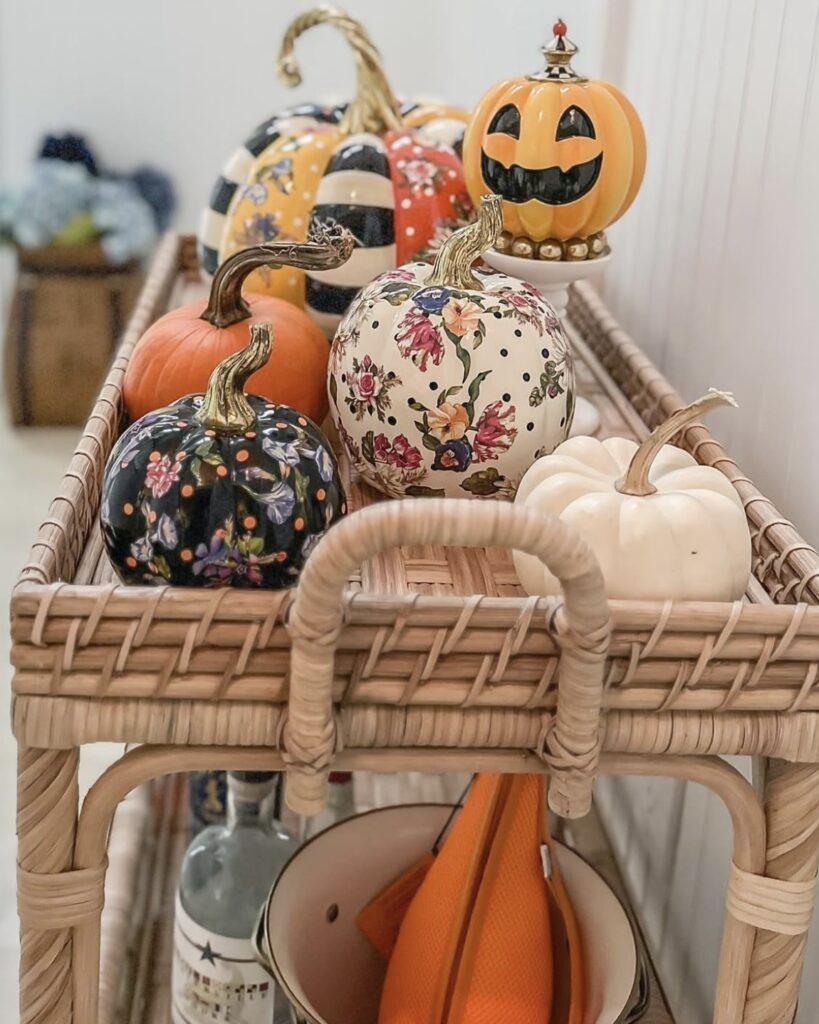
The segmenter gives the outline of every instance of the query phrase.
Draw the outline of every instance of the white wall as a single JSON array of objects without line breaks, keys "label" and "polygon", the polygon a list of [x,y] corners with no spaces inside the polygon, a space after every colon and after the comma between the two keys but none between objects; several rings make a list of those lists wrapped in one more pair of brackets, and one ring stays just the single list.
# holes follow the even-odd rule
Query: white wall
[{"label": "white wall", "polygon": [[[814,192],[819,164],[819,85],[817,78],[819,0],[575,0],[562,6],[572,37],[583,46],[578,65],[591,73],[602,70],[629,93],[643,116],[649,139],[648,177],[640,199],[612,236],[616,257],[604,287],[616,314],[688,398],[713,385],[735,390],[741,411],[714,416],[715,428],[744,466],[815,544],[819,539],[819,465],[813,420],[815,383],[819,376],[816,241],[819,237],[819,207]],[[143,0],[133,3],[0,0],[0,181],[21,176],[43,130],[68,127],[86,132],[106,165],[122,170],[146,159],[172,172],[183,194],[178,226],[191,231],[224,158],[258,121],[293,100],[349,96],[353,75],[345,44],[329,29],[316,30],[299,43],[307,84],[290,94],[274,78],[275,53],[283,27],[306,1]],[[728,825],[723,811],[703,790],[667,781],[633,780],[601,785],[608,820],[635,890],[640,897],[670,992],[687,1024],[709,1020],[728,853]],[[383,53],[395,89],[472,104],[491,80],[535,67],[558,6],[519,0],[350,0],[349,9],[365,21]],[[814,1022],[819,1012],[819,980],[811,970],[800,1010],[800,1024]]]},{"label": "white wall", "polygon": [[[714,415],[712,425],[742,467],[815,544],[819,542],[819,448],[815,424],[819,307],[816,244],[819,216],[816,189],[819,160],[819,2],[815,0],[692,0],[658,3],[654,0],[611,0],[618,15],[610,25],[606,62],[642,114],[649,142],[648,171],[640,198],[612,236],[616,260],[608,271],[603,291],[615,314],[688,399],[712,385],[735,391],[741,409]],[[702,788],[664,780],[605,781],[600,788],[605,817],[644,911],[668,991],[682,1021],[698,1024],[710,1019],[729,852],[729,824],[723,807]],[[819,927],[814,929],[797,1022],[814,1024],[819,1016]]]},{"label": "white wall", "polygon": [[[331,28],[313,29],[297,43],[306,81],[297,91],[284,88],[275,77],[275,59],[283,30],[293,16],[311,5],[309,0],[237,0],[140,0],[136,3],[84,0],[75,2],[0,0],[0,181],[22,174],[43,130],[64,126],[86,131],[106,165],[125,169],[147,159],[172,171],[183,193],[179,225],[191,230],[224,160],[261,120],[294,101],[350,96],[354,70],[345,40]],[[403,94],[436,95],[471,107],[491,81],[541,66],[540,46],[551,38],[552,15],[548,6],[524,0],[506,0],[502,5],[484,0],[352,0],[346,7],[366,24],[384,57],[393,87]],[[589,68],[598,63],[599,23],[606,0],[573,0],[569,22],[573,35],[582,41]]]}]

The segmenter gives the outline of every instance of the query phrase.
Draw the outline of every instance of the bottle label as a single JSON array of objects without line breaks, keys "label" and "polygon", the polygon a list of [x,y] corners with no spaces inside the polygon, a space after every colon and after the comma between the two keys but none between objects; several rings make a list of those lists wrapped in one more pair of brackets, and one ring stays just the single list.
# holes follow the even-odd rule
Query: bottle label
[{"label": "bottle label", "polygon": [[[172,1024],[271,1024],[274,1018],[276,987],[274,980],[256,961],[249,938],[245,940],[226,937],[204,929],[190,918],[177,895],[175,915],[172,978]],[[279,1000],[285,998],[279,993]]]}]

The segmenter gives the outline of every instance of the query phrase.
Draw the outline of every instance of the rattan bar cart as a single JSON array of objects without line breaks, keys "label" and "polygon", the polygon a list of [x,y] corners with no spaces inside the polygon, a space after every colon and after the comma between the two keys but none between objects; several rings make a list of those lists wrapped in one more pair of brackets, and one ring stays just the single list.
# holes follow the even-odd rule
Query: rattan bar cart
[{"label": "rattan bar cart", "polygon": [[[287,592],[126,588],[114,582],[95,527],[102,470],[121,425],[121,381],[133,344],[149,323],[197,285],[192,240],[169,235],[159,252],[118,355],[12,597],[13,726],[19,745],[18,813],[21,938],[21,1019],[24,1024],[97,1024],[100,939],[108,834],[116,807],[137,785],[166,773],[209,768],[288,768],[289,800],[298,811],[320,806],[329,769],[549,771],[552,809],[568,817],[586,813],[596,773],[654,774],[699,781],[723,798],[734,825],[733,849],[714,1021],[718,1024],[787,1024],[794,1014],[819,860],[819,558],[700,425],[687,429],[678,443],[729,476],[744,502],[753,539],[755,577],[746,600],[735,604],[606,602],[597,565],[584,544],[566,528],[503,502],[458,503],[384,501],[348,476],[353,513],[330,532],[311,557],[297,589]],[[592,289],[576,286],[569,310],[580,388],[601,409],[604,431],[642,437],[682,400],[610,316]],[[523,597],[506,547],[512,543],[543,558],[564,583],[561,600]],[[77,770],[81,745],[103,740],[128,742],[133,747],[100,777],[78,810]],[[739,754],[769,759],[759,792],[718,756]]]}]

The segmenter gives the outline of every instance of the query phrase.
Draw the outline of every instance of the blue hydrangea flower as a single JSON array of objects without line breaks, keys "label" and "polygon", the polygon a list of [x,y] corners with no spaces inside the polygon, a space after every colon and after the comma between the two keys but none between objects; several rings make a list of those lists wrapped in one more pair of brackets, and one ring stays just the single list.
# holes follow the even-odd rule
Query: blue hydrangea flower
[{"label": "blue hydrangea flower", "polygon": [[19,193],[16,210],[12,214],[11,233],[18,244],[25,247],[36,247],[45,245],[79,212],[88,207],[94,180],[82,163],[67,163],[60,160],[42,159],[34,163],[31,177]]},{"label": "blue hydrangea flower", "polygon": [[113,264],[121,264],[131,259],[143,257],[150,252],[156,241],[157,231],[152,210],[149,205],[128,181],[97,180],[91,203],[91,214],[96,225],[102,235],[101,244],[107,258]]}]

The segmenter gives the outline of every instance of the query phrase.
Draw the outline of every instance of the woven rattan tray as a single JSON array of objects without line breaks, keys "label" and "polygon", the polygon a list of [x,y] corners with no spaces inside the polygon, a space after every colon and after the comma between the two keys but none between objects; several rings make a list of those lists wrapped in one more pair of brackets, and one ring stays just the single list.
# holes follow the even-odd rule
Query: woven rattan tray
[{"label": "woven rattan tray", "polygon": [[[595,561],[569,530],[506,503],[383,502],[355,480],[347,480],[353,513],[326,535],[293,593],[127,588],[114,583],[95,526],[102,469],[121,426],[121,380],[132,346],[149,323],[170,306],[199,291],[191,240],[171,236],[162,245],[117,359],[12,598],[13,721],[21,752],[19,794],[22,1020],[39,1024],[96,1021],[99,936],[107,831],[116,803],[147,777],[183,769],[287,765],[289,801],[302,811],[320,806],[329,765],[380,770],[549,770],[552,808],[571,817],[586,811],[595,772],[662,774],[695,779],[717,791],[731,811],[735,833],[715,1022],[789,1022],[796,999],[819,854],[819,607],[819,558],[700,425],[688,429],[678,442],[731,479],[744,501],[754,544],[754,582],[745,601],[733,604],[606,602]],[[568,310],[581,390],[602,413],[603,432],[641,436],[682,403],[677,394],[612,319],[592,289],[576,287]],[[142,744],[109,769],[91,791],[77,819],[76,770],[79,746],[102,739]],[[565,583],[562,600],[523,597],[505,543],[542,555]],[[718,754],[750,754],[774,758],[760,796]]]}]

